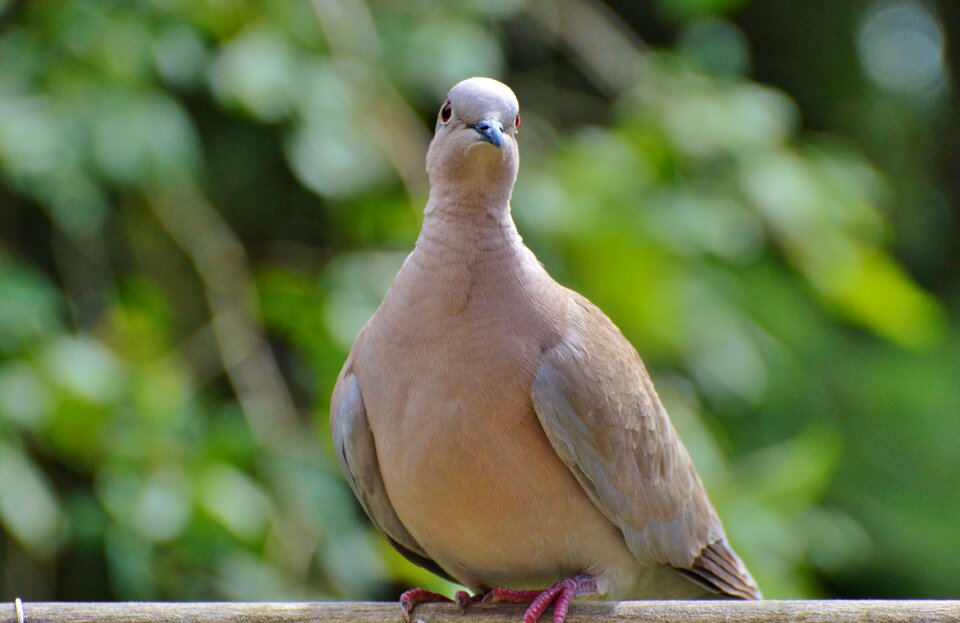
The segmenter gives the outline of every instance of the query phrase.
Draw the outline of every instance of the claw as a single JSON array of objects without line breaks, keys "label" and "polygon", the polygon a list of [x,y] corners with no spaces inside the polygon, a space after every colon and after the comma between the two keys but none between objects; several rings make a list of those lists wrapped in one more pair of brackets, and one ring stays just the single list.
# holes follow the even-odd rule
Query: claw
[{"label": "claw", "polygon": [[471,596],[468,592],[460,590],[455,593],[455,601],[461,614],[465,614],[466,608],[469,605],[479,603],[483,600],[483,595],[479,594]]}]

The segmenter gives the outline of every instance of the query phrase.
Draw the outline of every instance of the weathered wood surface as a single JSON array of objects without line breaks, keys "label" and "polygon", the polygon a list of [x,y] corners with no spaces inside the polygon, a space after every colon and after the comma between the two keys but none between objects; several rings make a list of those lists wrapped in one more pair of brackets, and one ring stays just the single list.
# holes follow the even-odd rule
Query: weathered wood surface
[{"label": "weathered wood surface", "polygon": [[[588,602],[573,604],[567,619],[568,623],[707,623],[730,622],[761,623],[799,622],[803,623],[850,622],[888,623],[913,622],[960,622],[960,601],[768,601],[753,602],[717,601],[664,601]],[[112,603],[24,602],[24,623],[265,623],[377,623],[402,621],[397,603],[369,602],[202,603]],[[418,605],[413,618],[428,623],[519,623],[523,610],[520,606],[499,605],[486,609],[470,608],[463,618],[452,605]],[[14,603],[9,602],[5,608],[0,603],[0,623],[18,623]],[[540,620],[549,622],[549,613]]]},{"label": "weathered wood surface", "polygon": [[[587,602],[574,604],[567,618],[568,623],[624,623],[628,621],[647,623],[715,623],[722,621],[751,623],[793,621],[801,623],[851,622],[896,623],[907,621],[960,622],[960,601],[804,601],[653,601]],[[399,606],[394,602],[320,602],[246,603],[23,603],[24,623],[186,623],[195,621],[205,623],[380,623],[386,621],[401,622]],[[524,611],[521,607],[501,604],[488,608],[469,608],[464,618],[453,606],[428,604],[417,607],[412,619],[430,623],[518,623]],[[0,623],[18,623],[14,603],[8,602],[7,607],[0,609]],[[549,621],[549,612],[540,621]]]}]

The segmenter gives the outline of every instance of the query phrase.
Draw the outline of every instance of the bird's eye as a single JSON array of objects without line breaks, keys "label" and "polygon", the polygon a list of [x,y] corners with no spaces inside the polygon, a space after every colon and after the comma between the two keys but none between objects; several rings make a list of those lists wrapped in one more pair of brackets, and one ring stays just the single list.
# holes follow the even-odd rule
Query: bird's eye
[{"label": "bird's eye", "polygon": [[452,114],[452,108],[451,104],[448,99],[444,104],[440,112],[440,121],[443,123],[447,123],[451,120]]},{"label": "bird's eye", "polygon": [[515,128],[518,132],[519,131],[521,123],[521,119],[519,113],[516,115],[515,124]]}]

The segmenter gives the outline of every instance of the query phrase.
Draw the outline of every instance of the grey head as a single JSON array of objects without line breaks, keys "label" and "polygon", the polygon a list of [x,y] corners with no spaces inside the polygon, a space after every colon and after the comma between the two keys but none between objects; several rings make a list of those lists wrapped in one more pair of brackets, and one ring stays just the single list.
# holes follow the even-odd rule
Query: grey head
[{"label": "grey head", "polygon": [[516,96],[508,86],[491,78],[474,77],[458,83],[451,89],[438,114],[434,138],[427,156],[427,169],[432,186],[459,185],[476,181],[480,184],[468,184],[479,191],[506,192],[508,196],[516,177],[519,161],[519,156],[516,138],[520,123],[519,106]]}]

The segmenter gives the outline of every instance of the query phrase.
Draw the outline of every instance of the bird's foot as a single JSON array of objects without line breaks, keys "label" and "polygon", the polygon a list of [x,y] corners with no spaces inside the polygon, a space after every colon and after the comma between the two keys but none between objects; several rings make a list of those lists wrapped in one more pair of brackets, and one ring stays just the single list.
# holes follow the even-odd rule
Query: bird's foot
[{"label": "bird's foot", "polygon": [[523,617],[523,623],[535,623],[550,604],[554,603],[553,623],[564,623],[567,612],[574,598],[584,595],[597,594],[596,578],[589,575],[578,575],[555,584],[538,595],[532,602]]},{"label": "bird's foot", "polygon": [[[400,597],[400,603],[401,611],[404,621],[410,623],[413,610],[416,605],[422,603],[439,602],[448,603],[454,601],[443,595],[420,588],[414,588],[403,593]],[[460,597],[458,592],[458,606]]]},{"label": "bird's foot", "polygon": [[484,607],[496,603],[531,603],[523,617],[523,623],[535,623],[551,603],[554,603],[553,623],[563,623],[572,600],[579,596],[597,594],[597,583],[595,577],[588,575],[578,575],[557,583],[545,590],[539,591],[520,591],[499,587],[492,590],[484,595],[481,602]]}]

